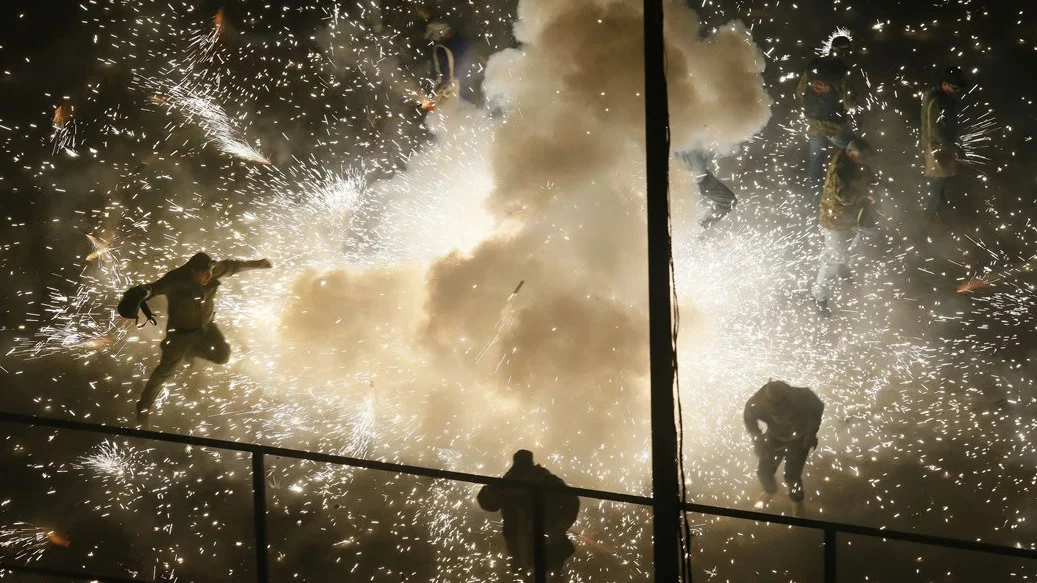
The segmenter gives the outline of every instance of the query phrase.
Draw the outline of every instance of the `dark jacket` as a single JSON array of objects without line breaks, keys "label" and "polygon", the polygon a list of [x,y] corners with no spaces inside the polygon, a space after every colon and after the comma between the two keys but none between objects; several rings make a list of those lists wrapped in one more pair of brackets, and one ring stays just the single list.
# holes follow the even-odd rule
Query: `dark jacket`
[{"label": "dark jacket", "polygon": [[[743,416],[745,425],[750,435],[756,438],[764,438],[773,443],[788,443],[799,440],[804,441],[807,445],[816,444],[816,435],[820,426],[824,405],[814,392],[805,387],[794,387],[778,381],[769,383],[756,392],[746,403]],[[766,425],[766,433],[762,431],[759,424],[762,420]]]},{"label": "dark jacket", "polygon": [[847,121],[847,114],[855,105],[855,99],[851,91],[850,80],[850,69],[834,56],[814,58],[810,61],[797,86],[796,94],[802,106],[804,115],[810,123],[810,133],[838,133]]},{"label": "dark jacket", "polygon": [[[533,511],[533,499],[525,490],[509,488],[492,484],[482,487],[477,496],[477,502],[482,509],[492,512],[500,511],[502,516],[503,534],[513,561],[513,566],[528,567],[532,564]],[[548,543],[547,551],[549,567],[557,570],[572,553],[574,548],[564,533],[575,523],[580,507],[579,497],[569,494],[545,494],[544,522]],[[558,485],[565,485],[563,480],[538,464],[531,466],[514,466],[502,477],[509,480]]]},{"label": "dark jacket", "polygon": [[168,302],[167,331],[191,332],[203,329],[214,320],[214,298],[221,279],[243,271],[263,267],[262,260],[253,261],[225,260],[215,263],[213,276],[206,286],[200,286],[192,279],[190,271],[185,267],[180,267],[171,271],[156,281],[147,285],[149,299],[158,296],[166,296]]}]

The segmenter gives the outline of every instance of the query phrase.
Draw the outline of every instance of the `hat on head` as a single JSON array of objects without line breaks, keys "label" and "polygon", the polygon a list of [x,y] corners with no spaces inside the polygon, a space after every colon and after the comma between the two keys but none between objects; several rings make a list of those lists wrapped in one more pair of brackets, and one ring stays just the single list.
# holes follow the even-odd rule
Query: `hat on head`
[{"label": "hat on head", "polygon": [[846,36],[840,36],[836,37],[832,39],[831,44],[831,51],[850,50],[852,47],[851,39]]},{"label": "hat on head", "polygon": [[203,252],[200,252],[193,255],[185,265],[186,268],[191,271],[205,271],[212,268],[215,262],[209,255]]}]

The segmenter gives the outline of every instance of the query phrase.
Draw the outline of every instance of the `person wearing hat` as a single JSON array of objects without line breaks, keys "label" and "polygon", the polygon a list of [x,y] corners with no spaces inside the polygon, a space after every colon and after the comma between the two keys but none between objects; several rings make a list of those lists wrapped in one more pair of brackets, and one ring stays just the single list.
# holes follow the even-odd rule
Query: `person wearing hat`
[{"label": "person wearing hat", "polygon": [[856,138],[845,148],[837,152],[830,163],[820,204],[819,220],[824,233],[825,245],[817,275],[812,291],[819,313],[826,317],[831,315],[829,302],[835,282],[841,274],[848,272],[849,248],[858,242],[863,234],[868,234],[875,223],[876,195],[872,192],[873,178],[868,162],[872,154],[872,147],[861,138]]},{"label": "person wearing hat", "polygon": [[[534,527],[534,503],[529,491],[490,483],[479,490],[476,501],[482,509],[491,512],[501,512],[505,543],[510,559],[510,567],[513,572],[529,571],[534,565],[533,547]],[[566,532],[576,521],[580,506],[579,498],[575,495],[564,493],[547,493],[544,498],[544,514],[545,560],[549,571],[558,572],[563,568],[566,560],[576,551]],[[534,463],[533,452],[522,449],[514,453],[512,466],[504,475],[502,479],[559,486],[564,486],[565,482],[540,465]]]},{"label": "person wearing hat", "polygon": [[938,84],[927,93],[922,103],[921,118],[921,141],[928,187],[925,209],[927,215],[934,218],[938,216],[946,202],[948,187],[951,180],[957,173],[957,161],[965,158],[965,153],[960,144],[958,101],[960,93],[972,85],[960,67],[948,67],[941,76]]},{"label": "person wearing hat", "polygon": [[161,345],[161,359],[146,383],[136,407],[138,422],[146,426],[149,413],[164,384],[173,374],[177,365],[186,357],[199,357],[217,364],[225,364],[229,359],[231,350],[214,319],[215,312],[214,298],[222,279],[246,270],[271,268],[272,264],[266,259],[249,261],[235,260],[214,261],[209,255],[200,252],[191,257],[186,264],[171,271],[152,283],[132,288],[125,293],[118,309],[120,315],[129,318],[136,318],[138,310],[143,310],[148,321],[155,323],[146,301],[159,295],[167,298],[167,313],[166,336]]},{"label": "person wearing hat", "polygon": [[849,60],[852,50],[851,40],[844,35],[832,39],[831,48],[827,56],[814,58],[810,61],[797,86],[796,95],[808,124],[807,132],[809,140],[808,181],[815,192],[812,204],[817,204],[823,182],[825,165],[831,147],[845,148],[853,137],[848,116],[856,105],[856,98],[851,88],[851,67]]},{"label": "person wearing hat", "polygon": [[[770,381],[752,395],[745,405],[743,416],[745,426],[751,438],[758,461],[757,475],[763,488],[769,496],[777,492],[775,475],[781,462],[785,461],[784,476],[789,496],[796,503],[802,502],[804,498],[802,475],[810,452],[818,446],[817,434],[822,420],[824,404],[813,391],[805,387],[793,387],[782,381]],[[766,431],[761,430],[760,421],[766,425]]]}]

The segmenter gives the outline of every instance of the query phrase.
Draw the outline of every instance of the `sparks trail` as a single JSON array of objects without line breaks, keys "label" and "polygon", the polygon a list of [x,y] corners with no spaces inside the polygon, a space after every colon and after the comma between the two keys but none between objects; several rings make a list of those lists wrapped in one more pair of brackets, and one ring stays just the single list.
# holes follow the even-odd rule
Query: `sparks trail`
[{"label": "sparks trail", "polygon": [[[961,124],[962,128],[960,142],[967,155],[964,162],[973,165],[981,165],[989,162],[990,158],[983,153],[993,144],[994,135],[1004,128],[998,124],[993,111],[988,106],[975,103],[970,103],[964,107],[961,113]],[[985,108],[980,111],[975,110]]]},{"label": "sparks trail", "polygon": [[[518,293],[524,285],[524,280],[522,280],[508,297],[503,308],[501,309],[500,316],[494,328],[492,336],[476,356],[475,361],[476,363],[480,362],[487,352],[497,343],[513,322],[515,317],[515,310],[513,304],[514,300]],[[498,371],[506,356],[506,353],[502,358],[501,362],[497,366]]]},{"label": "sparks trail", "polygon": [[205,134],[206,138],[222,152],[239,160],[270,167],[271,161],[256,148],[247,143],[235,123],[213,96],[201,89],[182,83],[171,85],[155,79],[140,79],[138,85],[154,92],[148,98],[154,103],[182,114],[185,123],[196,124]]},{"label": "sparks trail", "polygon": [[71,543],[66,539],[51,529],[21,522],[17,522],[7,527],[0,527],[0,557],[28,563],[38,561],[42,558],[45,552],[53,546],[68,548]]}]

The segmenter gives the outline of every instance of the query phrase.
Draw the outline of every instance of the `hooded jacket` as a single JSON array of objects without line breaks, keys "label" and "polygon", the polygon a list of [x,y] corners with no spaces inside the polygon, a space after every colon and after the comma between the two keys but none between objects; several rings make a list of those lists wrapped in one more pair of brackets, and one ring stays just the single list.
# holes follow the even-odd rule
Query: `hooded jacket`
[{"label": "hooded jacket", "polygon": [[[813,391],[805,387],[793,387],[781,381],[772,381],[760,389],[747,401],[743,415],[746,428],[753,437],[764,437],[771,442],[780,443],[787,443],[799,440],[816,443],[816,435],[819,429],[824,409],[823,403]],[[765,434],[759,427],[761,420],[767,426]]]}]

